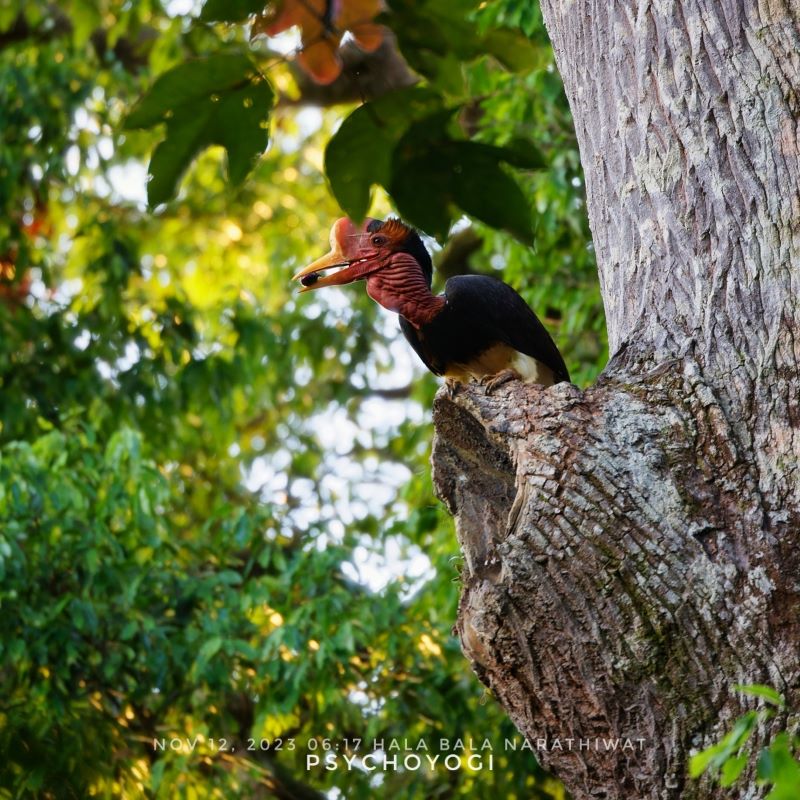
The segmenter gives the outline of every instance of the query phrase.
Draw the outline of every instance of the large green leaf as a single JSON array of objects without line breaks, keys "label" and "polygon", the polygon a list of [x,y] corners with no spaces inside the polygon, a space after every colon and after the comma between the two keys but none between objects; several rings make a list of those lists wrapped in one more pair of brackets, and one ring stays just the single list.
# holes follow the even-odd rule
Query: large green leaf
[{"label": "large green leaf", "polygon": [[370,192],[373,184],[388,186],[391,178],[391,163],[393,150],[405,131],[413,121],[441,105],[441,100],[434,92],[423,88],[413,87],[392,92],[374,102],[364,104],[351,113],[328,143],[325,155],[325,170],[336,200],[347,215],[356,220],[361,220],[366,215],[370,202]]},{"label": "large green leaf", "polygon": [[168,119],[170,115],[194,102],[247,82],[256,70],[247,55],[235,54],[217,54],[188,61],[175,67],[158,77],[150,89],[125,119],[125,128],[148,128]]},{"label": "large green leaf", "polygon": [[773,784],[773,790],[768,797],[772,798],[797,797],[797,793],[800,789],[800,765],[795,755],[796,746],[787,732],[783,731],[777,735],[769,747],[763,749],[759,755],[757,766],[757,778],[761,781]]},{"label": "large green leaf", "polygon": [[271,87],[256,71],[246,56],[219,54],[182,64],[160,77],[126,120],[127,128],[147,128],[166,121],[166,137],[155,150],[149,168],[148,200],[151,206],[165,202],[173,196],[180,177],[199,152],[211,145],[222,145],[227,151],[229,180],[236,185],[244,179],[258,156],[265,150],[268,142],[267,118],[274,99]]},{"label": "large green leaf", "polygon": [[401,157],[395,160],[395,168],[390,187],[392,197],[401,216],[418,227],[442,240],[447,236],[452,217],[450,209],[452,198],[451,174],[449,165],[435,152],[425,154],[414,154],[409,157]]},{"label": "large green leaf", "polygon": [[448,130],[452,111],[438,113],[412,125],[394,150],[390,191],[401,214],[415,224],[440,238],[446,236],[451,220],[451,207],[455,206],[491,226],[509,231],[523,242],[531,243],[533,239],[533,216],[528,200],[518,185],[502,167],[503,162],[529,168],[542,166],[542,158],[534,147],[527,148],[515,141],[509,148],[452,138]]},{"label": "large green leaf", "polygon": [[468,141],[452,147],[454,171],[454,200],[459,207],[472,216],[496,228],[509,231],[522,241],[531,244],[533,240],[532,211],[526,196],[512,177],[503,170],[500,163],[502,155],[499,149],[494,153],[474,149],[475,145]]}]

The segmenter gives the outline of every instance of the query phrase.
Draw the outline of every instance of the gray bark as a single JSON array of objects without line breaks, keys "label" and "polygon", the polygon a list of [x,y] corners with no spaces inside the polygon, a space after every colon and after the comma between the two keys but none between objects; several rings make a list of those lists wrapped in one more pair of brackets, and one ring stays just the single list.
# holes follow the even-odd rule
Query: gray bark
[{"label": "gray bark", "polygon": [[[479,387],[466,387],[451,400],[441,392],[435,403],[434,482],[454,516],[466,563],[458,626],[464,652],[532,745],[560,740],[564,749],[539,751],[540,760],[563,780],[574,798],[714,798],[732,795],[686,777],[689,752],[711,743],[745,706],[731,684],[764,682],[797,699],[800,673],[800,325],[800,7],[796,2],[543,0],[542,5],[574,116],[586,178],[587,200],[606,312],[612,358],[597,383],[584,391],[564,384],[548,389],[511,383],[487,397]],[[578,738],[644,738],[631,750],[579,749]]]}]

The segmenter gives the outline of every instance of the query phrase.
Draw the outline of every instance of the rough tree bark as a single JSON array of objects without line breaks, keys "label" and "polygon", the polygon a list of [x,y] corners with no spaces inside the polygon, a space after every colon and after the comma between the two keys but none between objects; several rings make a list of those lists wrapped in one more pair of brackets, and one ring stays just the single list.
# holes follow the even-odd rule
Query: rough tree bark
[{"label": "rough tree bark", "polygon": [[[800,198],[800,7],[795,0],[649,0],[617,2],[541,0],[573,113],[586,177],[587,199],[613,356],[597,383],[584,391],[564,384],[546,390],[513,382],[487,397],[481,388],[466,387],[452,400],[440,392],[435,405],[434,481],[454,516],[466,561],[458,628],[465,654],[529,741],[559,739],[564,749],[538,753],[576,798],[718,798],[726,792],[684,777],[691,749],[709,744],[743,707],[730,688],[734,682],[766,682],[797,699],[800,670]],[[593,737],[645,739],[642,748],[606,753]],[[578,738],[593,739],[589,749],[580,749]]]}]

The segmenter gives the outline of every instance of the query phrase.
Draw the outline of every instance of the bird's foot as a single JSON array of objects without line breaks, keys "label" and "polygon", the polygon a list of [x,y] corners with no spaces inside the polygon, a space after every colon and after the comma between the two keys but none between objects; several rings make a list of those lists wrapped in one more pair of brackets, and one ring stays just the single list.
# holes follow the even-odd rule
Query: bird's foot
[{"label": "bird's foot", "polygon": [[447,392],[448,399],[453,400],[456,396],[458,385],[458,381],[451,378],[445,378],[444,384]]},{"label": "bird's foot", "polygon": [[487,375],[480,379],[480,384],[484,386],[486,394],[491,394],[498,388],[511,380],[520,379],[520,375],[513,369],[508,368],[502,370],[494,375]]}]

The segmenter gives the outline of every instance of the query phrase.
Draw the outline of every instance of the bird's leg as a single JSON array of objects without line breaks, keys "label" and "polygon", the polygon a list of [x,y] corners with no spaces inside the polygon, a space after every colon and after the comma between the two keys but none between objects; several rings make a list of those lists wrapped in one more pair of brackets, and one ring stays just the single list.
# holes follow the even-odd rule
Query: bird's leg
[{"label": "bird's leg", "polygon": [[511,380],[520,379],[519,373],[515,370],[507,367],[494,375],[488,375],[481,378],[480,383],[485,386],[485,390],[486,394],[491,394],[499,387]]},{"label": "bird's leg", "polygon": [[445,378],[444,382],[446,389],[448,399],[453,400],[456,394],[458,383],[459,382],[452,378]]}]

